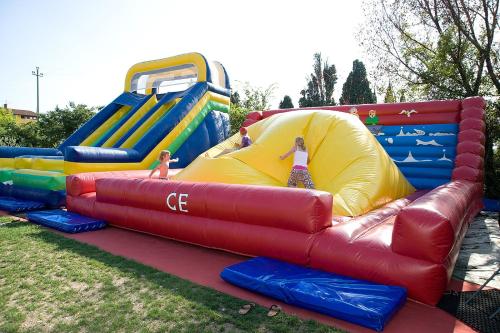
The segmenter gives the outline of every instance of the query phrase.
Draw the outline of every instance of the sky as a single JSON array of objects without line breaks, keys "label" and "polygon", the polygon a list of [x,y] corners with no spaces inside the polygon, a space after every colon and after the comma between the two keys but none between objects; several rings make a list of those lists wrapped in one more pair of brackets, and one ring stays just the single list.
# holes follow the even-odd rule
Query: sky
[{"label": "sky", "polygon": [[312,72],[313,54],[319,52],[336,66],[339,78],[335,87],[334,97],[338,100],[344,82],[352,67],[353,59],[360,59],[367,65],[364,54],[356,39],[356,34],[363,21],[361,0],[241,1],[150,0],[146,1],[119,0],[79,0],[72,1],[0,0],[0,103],[19,109],[36,110],[36,78],[31,74],[37,65],[44,75],[40,80],[40,112],[52,111],[56,105],[65,106],[69,101],[95,106],[106,106],[123,91],[125,75],[130,66],[139,62],[167,57],[189,52],[200,52],[210,60],[217,60],[224,65],[235,87],[246,81],[253,86],[265,88],[272,84],[278,85],[270,106],[275,109],[285,94],[290,95],[297,107],[300,90],[306,86],[306,76]]}]

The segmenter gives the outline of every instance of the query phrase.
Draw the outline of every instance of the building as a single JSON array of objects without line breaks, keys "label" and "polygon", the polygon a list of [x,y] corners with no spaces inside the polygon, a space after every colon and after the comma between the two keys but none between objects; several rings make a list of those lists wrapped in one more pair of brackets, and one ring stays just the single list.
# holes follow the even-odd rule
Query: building
[{"label": "building", "polygon": [[5,103],[3,107],[8,110],[12,112],[15,118],[16,123],[25,123],[33,121],[36,121],[38,117],[36,113],[32,111],[26,110],[8,108],[8,105]]}]

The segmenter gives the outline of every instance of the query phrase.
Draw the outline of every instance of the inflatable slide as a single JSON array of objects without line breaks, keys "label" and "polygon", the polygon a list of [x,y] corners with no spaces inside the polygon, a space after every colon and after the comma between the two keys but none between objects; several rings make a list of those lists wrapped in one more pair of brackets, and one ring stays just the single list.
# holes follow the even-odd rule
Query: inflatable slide
[{"label": "inflatable slide", "polygon": [[227,112],[229,107],[230,85],[228,76],[223,66],[217,62],[208,62],[201,54],[191,53],[163,59],[138,63],[132,66],[126,74],[124,92],[98,113],[68,138],[56,149],[40,148],[0,147],[0,196],[8,196],[44,202],[55,207],[64,203],[65,196],[66,176],[79,172],[121,170],[152,169],[155,165],[161,150],[168,149],[180,161],[174,167],[182,167],[187,165],[202,152],[226,139],[229,132],[229,122]]},{"label": "inflatable slide", "polygon": [[[245,124],[253,141],[252,146],[220,156],[218,154],[241,140],[238,134],[207,151],[168,182],[146,179],[147,172],[84,173],[67,177],[68,210],[106,221],[112,225],[204,246],[252,256],[263,256],[372,282],[405,287],[410,298],[429,304],[437,304],[450,279],[461,243],[469,224],[482,207],[484,139],[484,99],[476,97],[462,100],[368,105],[256,112],[249,114]],[[291,159],[280,160],[279,156],[289,150],[298,135],[303,136],[311,156],[309,170],[317,190],[287,188],[286,183],[291,167]]]}]

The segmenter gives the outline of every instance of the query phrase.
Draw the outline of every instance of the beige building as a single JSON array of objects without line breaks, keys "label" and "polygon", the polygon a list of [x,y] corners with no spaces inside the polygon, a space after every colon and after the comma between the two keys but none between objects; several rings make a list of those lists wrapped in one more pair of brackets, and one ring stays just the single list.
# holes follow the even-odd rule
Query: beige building
[{"label": "beige building", "polygon": [[32,111],[26,110],[15,109],[9,108],[7,104],[4,104],[4,108],[12,112],[15,118],[17,124],[18,123],[25,123],[33,121],[36,121],[38,117],[36,113]]}]

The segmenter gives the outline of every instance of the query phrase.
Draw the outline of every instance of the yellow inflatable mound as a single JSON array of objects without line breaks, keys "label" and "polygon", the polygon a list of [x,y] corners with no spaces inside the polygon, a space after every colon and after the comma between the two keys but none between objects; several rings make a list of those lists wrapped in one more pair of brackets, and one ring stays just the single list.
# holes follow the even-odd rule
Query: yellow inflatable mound
[{"label": "yellow inflatable mound", "polygon": [[310,156],[309,170],[316,188],[331,193],[334,199],[333,210],[334,215],[353,216],[360,215],[389,202],[412,193],[414,189],[406,179],[376,139],[358,118],[346,113],[318,110],[302,112],[290,112],[278,114],[254,124],[248,128],[248,133],[254,143],[249,147],[217,157],[222,151],[233,147],[242,140],[239,133],[201,155],[174,178],[180,180],[275,186],[286,186],[293,160],[293,155],[282,161],[279,156],[290,150],[297,136],[303,136]]}]

